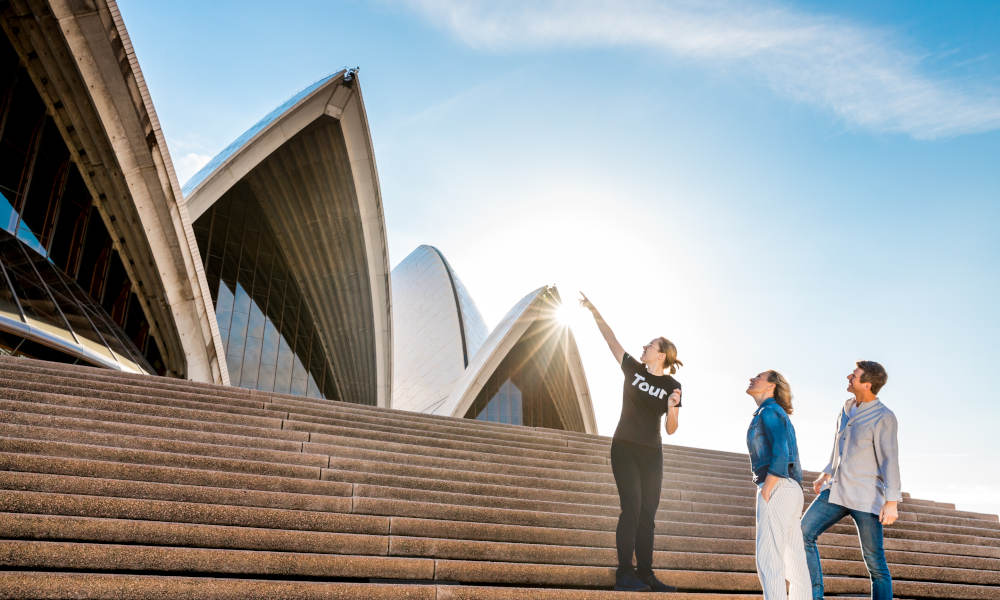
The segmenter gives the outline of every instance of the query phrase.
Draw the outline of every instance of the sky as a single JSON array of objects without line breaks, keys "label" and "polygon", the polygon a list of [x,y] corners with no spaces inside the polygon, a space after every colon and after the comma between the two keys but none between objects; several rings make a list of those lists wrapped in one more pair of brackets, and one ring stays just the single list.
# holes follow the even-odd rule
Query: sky
[{"label": "sky", "polygon": [[[118,0],[182,183],[232,140],[300,89],[343,67],[358,67],[378,168],[392,267],[422,243],[442,250],[492,327],[523,295],[543,284],[556,284],[567,303],[582,289],[597,305],[627,350],[637,354],[652,337],[664,335],[678,345],[685,396],[679,430],[668,443],[741,452],[755,403],[744,392],[749,378],[764,369],[779,369],[793,386],[796,430],[804,469],[819,470],[828,462],[837,412],[847,398],[846,379],[858,359],[877,360],[890,374],[880,399],[898,415],[903,491],[977,512],[1000,513],[999,408],[992,377],[1000,363],[1000,235],[1000,38],[1000,2],[683,2],[621,1],[455,2],[432,0],[353,2],[218,2]],[[621,409],[621,374],[594,324],[578,309],[571,324],[581,351],[601,434],[612,435]]]}]

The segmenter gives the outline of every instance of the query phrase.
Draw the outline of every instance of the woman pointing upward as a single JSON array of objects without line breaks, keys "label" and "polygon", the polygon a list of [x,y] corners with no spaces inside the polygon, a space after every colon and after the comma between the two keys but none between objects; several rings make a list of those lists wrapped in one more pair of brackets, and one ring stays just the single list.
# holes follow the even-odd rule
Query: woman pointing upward
[{"label": "woman pointing upward", "polygon": [[[671,592],[677,589],[659,581],[653,573],[652,565],[655,519],[660,497],[663,471],[662,443],[659,428],[661,417],[666,414],[664,427],[668,435],[676,432],[681,401],[681,384],[671,376],[682,363],[677,358],[677,347],[665,337],[657,337],[644,346],[639,361],[627,354],[609,326],[589,299],[581,292],[580,304],[591,312],[601,333],[624,374],[622,410],[611,448],[611,464],[619,495],[621,510],[616,531],[616,543],[618,555],[615,590]],[[631,563],[635,554],[636,566]]]}]

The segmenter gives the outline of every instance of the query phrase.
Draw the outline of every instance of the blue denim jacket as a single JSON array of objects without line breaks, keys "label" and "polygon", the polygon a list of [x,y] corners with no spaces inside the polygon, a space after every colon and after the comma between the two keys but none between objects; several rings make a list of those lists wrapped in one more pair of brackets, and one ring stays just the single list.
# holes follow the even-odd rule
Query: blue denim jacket
[{"label": "blue denim jacket", "polygon": [[802,482],[802,473],[794,428],[784,410],[774,398],[769,398],[762,403],[755,412],[747,433],[747,444],[755,484],[762,485],[768,473]]}]

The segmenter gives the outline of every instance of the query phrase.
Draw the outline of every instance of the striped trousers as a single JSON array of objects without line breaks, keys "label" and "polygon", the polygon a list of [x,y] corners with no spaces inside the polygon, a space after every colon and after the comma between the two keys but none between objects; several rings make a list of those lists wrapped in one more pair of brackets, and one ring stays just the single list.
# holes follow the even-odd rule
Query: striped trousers
[{"label": "striped trousers", "polygon": [[[811,600],[811,582],[803,542],[800,520],[803,511],[804,497],[801,485],[790,478],[782,478],[774,490],[769,501],[765,501],[761,492],[757,492],[756,507],[756,565],[765,600]],[[786,579],[790,584],[786,595]]]}]

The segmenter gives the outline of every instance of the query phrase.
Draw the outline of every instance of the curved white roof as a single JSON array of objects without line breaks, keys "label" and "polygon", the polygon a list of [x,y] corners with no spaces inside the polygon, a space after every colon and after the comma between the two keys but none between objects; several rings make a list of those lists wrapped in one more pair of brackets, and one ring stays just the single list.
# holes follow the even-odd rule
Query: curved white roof
[{"label": "curved white roof", "polygon": [[431,413],[447,398],[454,384],[462,375],[468,363],[485,341],[488,330],[471,296],[439,250],[432,246],[422,244],[393,269],[391,275],[394,344],[393,365],[394,376],[392,406],[400,409]]},{"label": "curved white roof", "polygon": [[242,181],[256,194],[290,269],[299,284],[331,364],[340,400],[388,406],[391,394],[391,331],[388,257],[383,211],[371,139],[357,75],[352,71],[341,71],[309,86],[263,118],[216,157],[186,185],[186,208],[193,221]]},{"label": "curved white roof", "polygon": [[586,379],[578,349],[571,331],[559,323],[556,317],[556,310],[561,302],[557,289],[553,286],[543,286],[526,295],[512,308],[491,333],[447,398],[434,413],[460,417],[466,414],[492,375],[531,327],[540,322],[546,335],[559,344],[567,364],[574,394],[572,398],[554,398],[555,407],[565,423],[578,423],[586,433],[597,433],[596,419]]},{"label": "curved white roof", "polygon": [[544,338],[531,343],[548,342],[546,351],[560,353],[569,374],[569,383],[562,377],[559,390],[551,392],[554,407],[567,428],[596,434],[596,422],[586,379],[577,347],[570,330],[558,323],[554,312],[560,301],[556,287],[544,286],[534,290],[515,304],[494,330],[487,335],[487,328],[471,296],[439,250],[422,244],[392,270],[394,352],[393,357],[393,408],[463,418],[494,373],[530,330]]}]

